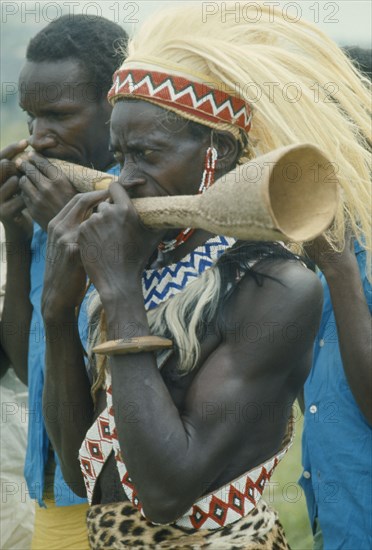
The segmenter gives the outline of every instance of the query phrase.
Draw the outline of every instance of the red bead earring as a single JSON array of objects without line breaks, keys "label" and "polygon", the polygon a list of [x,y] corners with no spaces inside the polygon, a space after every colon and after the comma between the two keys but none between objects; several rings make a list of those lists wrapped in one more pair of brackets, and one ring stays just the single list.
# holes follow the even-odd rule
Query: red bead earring
[{"label": "red bead earring", "polygon": [[[218,155],[217,149],[213,146],[213,133],[212,131],[211,140],[211,146],[207,148],[204,164],[204,169],[200,186],[199,187],[198,194],[202,194],[214,183],[215,177],[215,172]],[[172,251],[190,238],[194,231],[192,228],[187,228],[178,234],[176,238],[170,241],[164,241],[158,245],[158,249],[164,253]]]}]

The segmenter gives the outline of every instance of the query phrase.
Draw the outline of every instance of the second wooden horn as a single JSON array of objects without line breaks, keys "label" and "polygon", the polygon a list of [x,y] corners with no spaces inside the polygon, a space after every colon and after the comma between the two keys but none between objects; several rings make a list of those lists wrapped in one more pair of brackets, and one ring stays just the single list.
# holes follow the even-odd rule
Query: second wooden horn
[{"label": "second wooden horn", "polygon": [[[338,198],[338,182],[333,165],[320,149],[311,144],[297,144],[292,146],[280,148],[238,167],[221,178],[202,195],[194,195],[159,197],[133,199],[133,203],[143,222],[151,228],[174,228],[191,227],[204,229],[214,233],[233,237],[244,240],[256,240],[309,241],[324,232],[331,224],[336,213]],[[48,159],[63,172],[80,192],[106,188],[115,177],[97,171],[53,159]]]}]

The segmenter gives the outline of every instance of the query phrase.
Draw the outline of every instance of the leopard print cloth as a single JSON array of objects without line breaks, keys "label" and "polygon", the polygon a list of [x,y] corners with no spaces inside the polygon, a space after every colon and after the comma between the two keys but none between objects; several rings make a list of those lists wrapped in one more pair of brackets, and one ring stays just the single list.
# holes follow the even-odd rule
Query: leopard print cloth
[{"label": "leopard print cloth", "polygon": [[261,499],[255,509],[249,514],[238,521],[221,528],[212,530],[200,529],[185,529],[174,524],[160,525],[155,525],[146,520],[130,502],[91,506],[87,514],[87,520],[90,546],[94,550],[109,549],[113,550],[139,548],[151,550],[198,550],[202,549],[219,550],[291,550],[285,538],[284,529],[280,523],[276,512],[272,509]]}]

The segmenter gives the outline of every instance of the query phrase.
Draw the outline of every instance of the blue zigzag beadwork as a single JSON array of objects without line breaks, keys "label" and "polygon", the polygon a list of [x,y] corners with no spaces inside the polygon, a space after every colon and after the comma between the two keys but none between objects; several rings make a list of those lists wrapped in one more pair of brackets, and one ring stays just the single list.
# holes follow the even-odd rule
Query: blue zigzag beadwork
[{"label": "blue zigzag beadwork", "polygon": [[142,286],[143,290],[145,307],[147,310],[155,308],[163,302],[180,292],[191,282],[199,277],[205,270],[209,269],[218,258],[229,248],[235,243],[235,239],[228,237],[218,236],[210,239],[205,243],[197,248],[178,262],[164,267],[160,269],[151,269],[144,271],[142,279]]}]

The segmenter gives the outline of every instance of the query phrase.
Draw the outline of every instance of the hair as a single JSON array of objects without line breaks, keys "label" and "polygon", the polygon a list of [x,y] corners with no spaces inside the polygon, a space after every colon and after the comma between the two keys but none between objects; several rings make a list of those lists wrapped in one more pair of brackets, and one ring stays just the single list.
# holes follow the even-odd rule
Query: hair
[{"label": "hair", "polygon": [[356,237],[370,255],[371,250],[370,195],[371,110],[370,103],[370,81],[353,64],[347,55],[329,38],[315,26],[302,20],[294,22],[284,17],[281,11],[260,4],[257,18],[257,4],[235,3],[242,10],[221,13],[221,9],[203,18],[202,5],[188,5],[163,11],[145,22],[135,37],[128,43],[126,63],[146,62],[153,65],[178,67],[178,72],[186,75],[203,74],[212,82],[218,82],[221,89],[246,100],[253,108],[252,128],[245,154],[250,159],[277,148],[301,142],[309,142],[321,148],[333,164],[330,169],[336,172],[341,188],[341,198],[335,221],[325,236],[335,249],[342,250],[344,246],[345,223],[350,224]]},{"label": "hair", "polygon": [[[222,15],[219,9],[203,21],[201,5],[184,6],[161,12],[147,21],[128,45],[127,62],[143,62],[154,66],[177,67],[177,73],[190,77],[195,73],[205,75],[209,82],[217,82],[222,90],[245,99],[253,108],[252,127],[244,154],[246,158],[254,158],[280,147],[303,142],[312,143],[319,147],[332,162],[341,187],[341,198],[335,220],[325,236],[334,249],[342,250],[345,244],[345,226],[350,225],[357,239],[366,248],[369,258],[371,253],[370,178],[371,127],[370,120],[370,82],[352,63],[348,56],[318,28],[302,20],[294,22],[284,18],[281,12],[260,4],[260,16],[257,20],[257,4],[234,4],[242,7],[241,13],[227,11]],[[150,329],[159,334],[165,334],[176,340],[179,356],[179,370],[184,372],[194,367],[199,355],[200,321],[209,322],[215,315],[227,289],[223,283],[228,264],[233,259],[226,254],[224,262],[207,271],[182,292],[148,314]],[[254,248],[241,250],[247,259],[254,257]],[[269,260],[279,255],[261,252]],[[302,247],[293,247],[298,253]]]},{"label": "hair", "polygon": [[97,100],[105,97],[112,83],[112,75],[123,60],[123,52],[126,46],[128,39],[127,33],[121,26],[102,17],[93,17],[81,14],[76,15],[65,15],[52,22],[44,28],[29,42],[26,53],[26,60],[33,62],[51,62],[72,59],[77,60],[85,70],[90,83],[94,85],[97,95]]},{"label": "hair", "polygon": [[372,81],[372,50],[355,46],[344,46],[342,49],[352,62],[359,70],[359,71],[367,76]]}]

